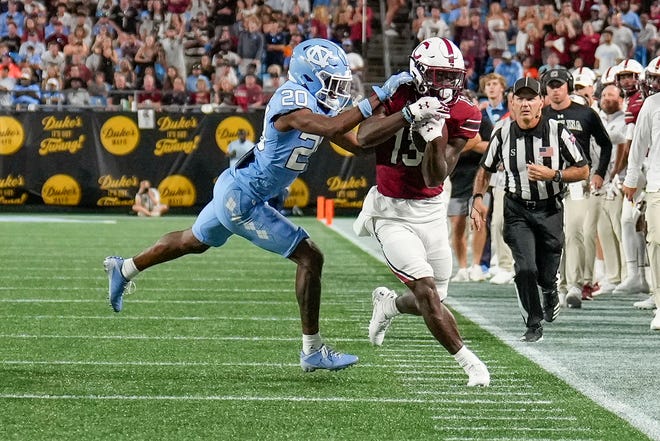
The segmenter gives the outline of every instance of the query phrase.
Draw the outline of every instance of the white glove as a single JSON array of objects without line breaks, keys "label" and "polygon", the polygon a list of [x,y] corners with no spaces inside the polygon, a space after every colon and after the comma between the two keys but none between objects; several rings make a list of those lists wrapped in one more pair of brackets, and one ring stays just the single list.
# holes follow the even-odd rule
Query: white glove
[{"label": "white glove", "polygon": [[418,123],[416,123],[414,128],[423,138],[427,143],[432,141],[437,138],[442,136],[442,131],[445,124],[445,118],[430,118]]},{"label": "white glove", "polygon": [[445,118],[449,117],[449,108],[437,98],[433,97],[422,97],[414,103],[407,106],[402,109],[402,113],[405,119],[411,124],[431,118]]}]

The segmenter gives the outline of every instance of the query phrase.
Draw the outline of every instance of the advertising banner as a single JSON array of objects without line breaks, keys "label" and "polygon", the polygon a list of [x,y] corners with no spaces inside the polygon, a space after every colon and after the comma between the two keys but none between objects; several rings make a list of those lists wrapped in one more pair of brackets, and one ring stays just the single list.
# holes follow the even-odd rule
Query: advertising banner
[{"label": "advertising banner", "polygon": [[[0,113],[0,210],[9,211],[38,207],[45,210],[65,207],[100,210],[112,209],[129,211],[141,180],[148,179],[160,192],[162,202],[175,209],[198,212],[212,197],[212,189],[217,176],[228,166],[227,145],[238,137],[238,129],[246,130],[248,139],[258,142],[263,123],[263,111],[243,114],[213,113],[162,113],[151,110],[141,110],[137,112],[102,112],[96,111],[66,112],[30,112]],[[318,195],[334,199],[337,210],[357,211],[370,186],[375,182],[375,161],[373,156],[357,157],[326,140],[311,159],[309,169],[293,183],[284,207],[313,210]]]}]

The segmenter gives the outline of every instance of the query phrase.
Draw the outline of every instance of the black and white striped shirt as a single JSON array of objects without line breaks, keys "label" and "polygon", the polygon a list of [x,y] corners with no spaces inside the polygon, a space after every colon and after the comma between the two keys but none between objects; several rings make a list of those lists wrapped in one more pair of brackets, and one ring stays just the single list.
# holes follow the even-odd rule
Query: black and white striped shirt
[{"label": "black and white striped shirt", "polygon": [[506,180],[505,189],[507,193],[515,194],[519,199],[536,201],[543,200],[560,195],[563,189],[564,184],[560,182],[548,181],[532,181],[528,179],[527,165],[532,163],[541,164],[555,170],[561,170],[571,166],[585,166],[587,162],[575,138],[569,130],[555,120],[541,119],[537,126],[528,130],[522,130],[514,120],[507,120],[492,134],[488,147],[481,160],[481,166],[491,173],[497,171],[498,165],[503,163],[506,174]]}]

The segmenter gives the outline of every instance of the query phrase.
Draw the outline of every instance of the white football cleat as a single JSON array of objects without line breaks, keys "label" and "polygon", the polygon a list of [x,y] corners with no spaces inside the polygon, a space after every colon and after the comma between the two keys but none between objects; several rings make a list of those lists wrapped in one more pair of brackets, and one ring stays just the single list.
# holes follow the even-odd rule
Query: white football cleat
[{"label": "white football cleat", "polygon": [[488,370],[485,364],[478,359],[478,362],[466,365],[464,368],[465,371],[468,375],[469,379],[467,385],[468,387],[481,386],[489,386],[490,382],[490,375]]},{"label": "white football cleat", "polygon": [[387,302],[394,301],[397,296],[395,292],[385,287],[377,287],[372,293],[372,304],[373,306],[372,317],[369,324],[369,339],[371,343],[377,346],[381,346],[383,342],[385,334],[393,319],[393,317],[387,318],[385,314],[385,306]]}]

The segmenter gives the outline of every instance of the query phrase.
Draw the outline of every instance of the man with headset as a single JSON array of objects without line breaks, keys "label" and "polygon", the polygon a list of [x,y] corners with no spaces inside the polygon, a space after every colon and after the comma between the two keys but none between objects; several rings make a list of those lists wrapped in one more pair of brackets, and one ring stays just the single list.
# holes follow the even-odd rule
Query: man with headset
[{"label": "man with headset", "polygon": [[[564,221],[565,225],[565,246],[561,269],[561,285],[565,281],[566,293],[565,302],[569,308],[581,308],[582,300],[591,300],[593,271],[595,259],[595,236],[598,210],[589,196],[601,192],[608,168],[612,151],[612,144],[608,134],[598,114],[591,108],[573,102],[570,97],[574,87],[572,75],[566,69],[550,69],[543,74],[541,80],[549,101],[542,114],[545,118],[554,120],[568,128],[576,139],[591,167],[590,179],[576,182],[567,185],[569,190],[565,197]],[[595,141],[591,143],[592,135]]]}]

